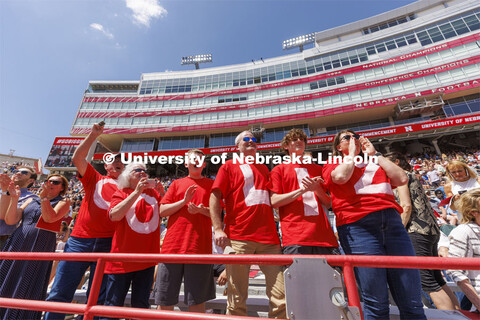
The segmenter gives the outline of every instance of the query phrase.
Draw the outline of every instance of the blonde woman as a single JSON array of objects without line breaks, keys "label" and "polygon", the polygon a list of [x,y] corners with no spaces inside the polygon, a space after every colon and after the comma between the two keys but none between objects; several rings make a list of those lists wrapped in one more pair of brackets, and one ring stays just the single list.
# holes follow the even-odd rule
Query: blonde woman
[{"label": "blonde woman", "polygon": [[[461,224],[452,231],[449,236],[450,244],[449,253],[449,257],[471,257],[480,258],[480,188],[476,188],[462,194],[458,201],[457,207],[462,214]],[[449,274],[472,303],[476,307],[477,311],[480,310],[480,270],[448,270]]]}]

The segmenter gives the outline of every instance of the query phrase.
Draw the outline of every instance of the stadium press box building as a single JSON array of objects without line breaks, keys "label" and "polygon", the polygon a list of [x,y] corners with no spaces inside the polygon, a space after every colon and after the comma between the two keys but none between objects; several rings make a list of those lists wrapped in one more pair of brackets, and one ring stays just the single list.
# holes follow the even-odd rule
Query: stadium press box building
[{"label": "stadium press box building", "polygon": [[70,134],[74,136],[86,135],[94,123],[105,120],[105,134],[100,141],[105,148],[97,148],[94,158],[99,159],[106,150],[144,154],[182,154],[190,148],[199,148],[210,154],[235,151],[234,138],[241,130],[252,129],[261,135],[260,151],[266,153],[280,153],[279,144],[285,133],[293,127],[302,128],[309,136],[308,150],[316,152],[329,149],[335,133],[348,127],[364,134],[383,150],[401,146],[409,152],[415,152],[422,146],[434,151],[445,145],[478,146],[480,122],[480,2],[475,0],[421,0],[406,6],[366,19],[284,42],[284,48],[294,47],[309,37],[313,43],[312,48],[292,49],[291,53],[257,62],[184,71],[142,74],[139,81],[90,81],[77,112]]}]

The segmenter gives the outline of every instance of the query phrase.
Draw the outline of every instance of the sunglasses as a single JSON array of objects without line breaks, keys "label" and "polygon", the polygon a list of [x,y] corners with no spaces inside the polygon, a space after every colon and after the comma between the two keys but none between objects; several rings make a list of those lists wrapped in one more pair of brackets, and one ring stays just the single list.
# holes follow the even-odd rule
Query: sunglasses
[{"label": "sunglasses", "polygon": [[30,171],[26,170],[15,170],[14,169],[13,174],[20,173],[24,175],[27,175],[31,173]]},{"label": "sunglasses", "polygon": [[254,137],[243,137],[243,141],[248,142],[251,140],[252,142],[257,143],[257,139]]},{"label": "sunglasses", "polygon": [[58,185],[62,184],[62,181],[54,180],[47,180],[47,182],[52,184],[53,185]]},{"label": "sunglasses", "polygon": [[147,173],[145,172],[148,172],[144,169],[138,168],[134,169],[133,170],[133,171],[138,173],[139,172]]},{"label": "sunglasses", "polygon": [[356,134],[352,134],[354,135],[346,135],[341,138],[344,139],[347,141],[349,141],[350,140],[352,136],[356,139],[359,139],[360,137],[360,135]]}]

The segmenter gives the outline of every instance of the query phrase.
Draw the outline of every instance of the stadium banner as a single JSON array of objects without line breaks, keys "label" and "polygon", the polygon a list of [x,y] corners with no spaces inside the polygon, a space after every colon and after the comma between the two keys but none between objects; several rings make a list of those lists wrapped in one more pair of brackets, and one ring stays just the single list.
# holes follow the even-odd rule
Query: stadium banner
[{"label": "stadium banner", "polygon": [[82,102],[138,102],[153,101],[176,100],[192,99],[217,96],[254,92],[255,91],[272,89],[287,86],[306,83],[323,79],[371,69],[396,63],[412,59],[441,51],[468,43],[480,40],[480,34],[474,34],[469,36],[441,44],[425,49],[380,61],[366,63],[361,65],[340,70],[321,74],[315,76],[298,79],[284,81],[247,88],[233,89],[211,92],[205,92],[193,94],[188,94],[161,96],[135,97],[85,97]]},{"label": "stadium banner", "polygon": [[83,137],[56,137],[53,144],[46,161],[44,167],[50,170],[54,169],[57,170],[76,170],[72,162],[72,158],[73,154],[78,146],[84,139]]},{"label": "stadium banner", "polygon": [[[394,126],[378,129],[363,131],[358,131],[357,133],[368,138],[402,134],[406,133],[419,132],[433,129],[467,125],[467,124],[480,123],[480,114],[472,115],[449,118],[436,121],[429,121],[417,123]],[[183,150],[150,151],[146,152],[132,152],[132,156],[142,156],[146,155],[151,156],[184,156],[188,149]],[[237,146],[229,146],[227,147],[222,147],[206,148],[200,149],[206,154],[216,154],[237,152]],[[312,137],[308,139],[308,145],[312,145],[332,143],[335,135],[327,135],[329,136],[317,137]],[[280,142],[271,142],[267,143],[258,143],[258,150],[278,149],[282,146]],[[98,153],[94,155],[94,160],[100,160],[104,158],[104,153]]]}]

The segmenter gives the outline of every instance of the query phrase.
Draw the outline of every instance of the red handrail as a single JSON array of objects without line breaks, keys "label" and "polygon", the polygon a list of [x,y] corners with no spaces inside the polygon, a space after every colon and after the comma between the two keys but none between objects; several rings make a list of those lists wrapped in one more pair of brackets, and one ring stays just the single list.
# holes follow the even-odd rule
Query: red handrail
[{"label": "red handrail", "polygon": [[[106,261],[179,263],[202,264],[222,263],[227,264],[255,264],[290,265],[294,259],[315,259],[324,258],[332,266],[339,266],[343,267],[345,285],[349,301],[349,305],[361,309],[353,268],[359,267],[433,269],[480,270],[480,261],[476,258],[407,257],[401,256],[362,256],[330,255],[326,256],[314,255],[185,255],[159,254],[81,253],[49,253],[27,252],[0,252],[0,259],[32,260],[97,261],[97,266],[89,298],[86,305],[5,298],[0,298],[0,307],[6,307],[33,310],[67,313],[84,314],[86,320],[91,319],[95,316],[122,317],[139,317],[143,319],[224,319],[226,316],[199,314],[120,307],[97,306],[96,304]],[[232,317],[232,319],[252,319],[248,317]]]}]

